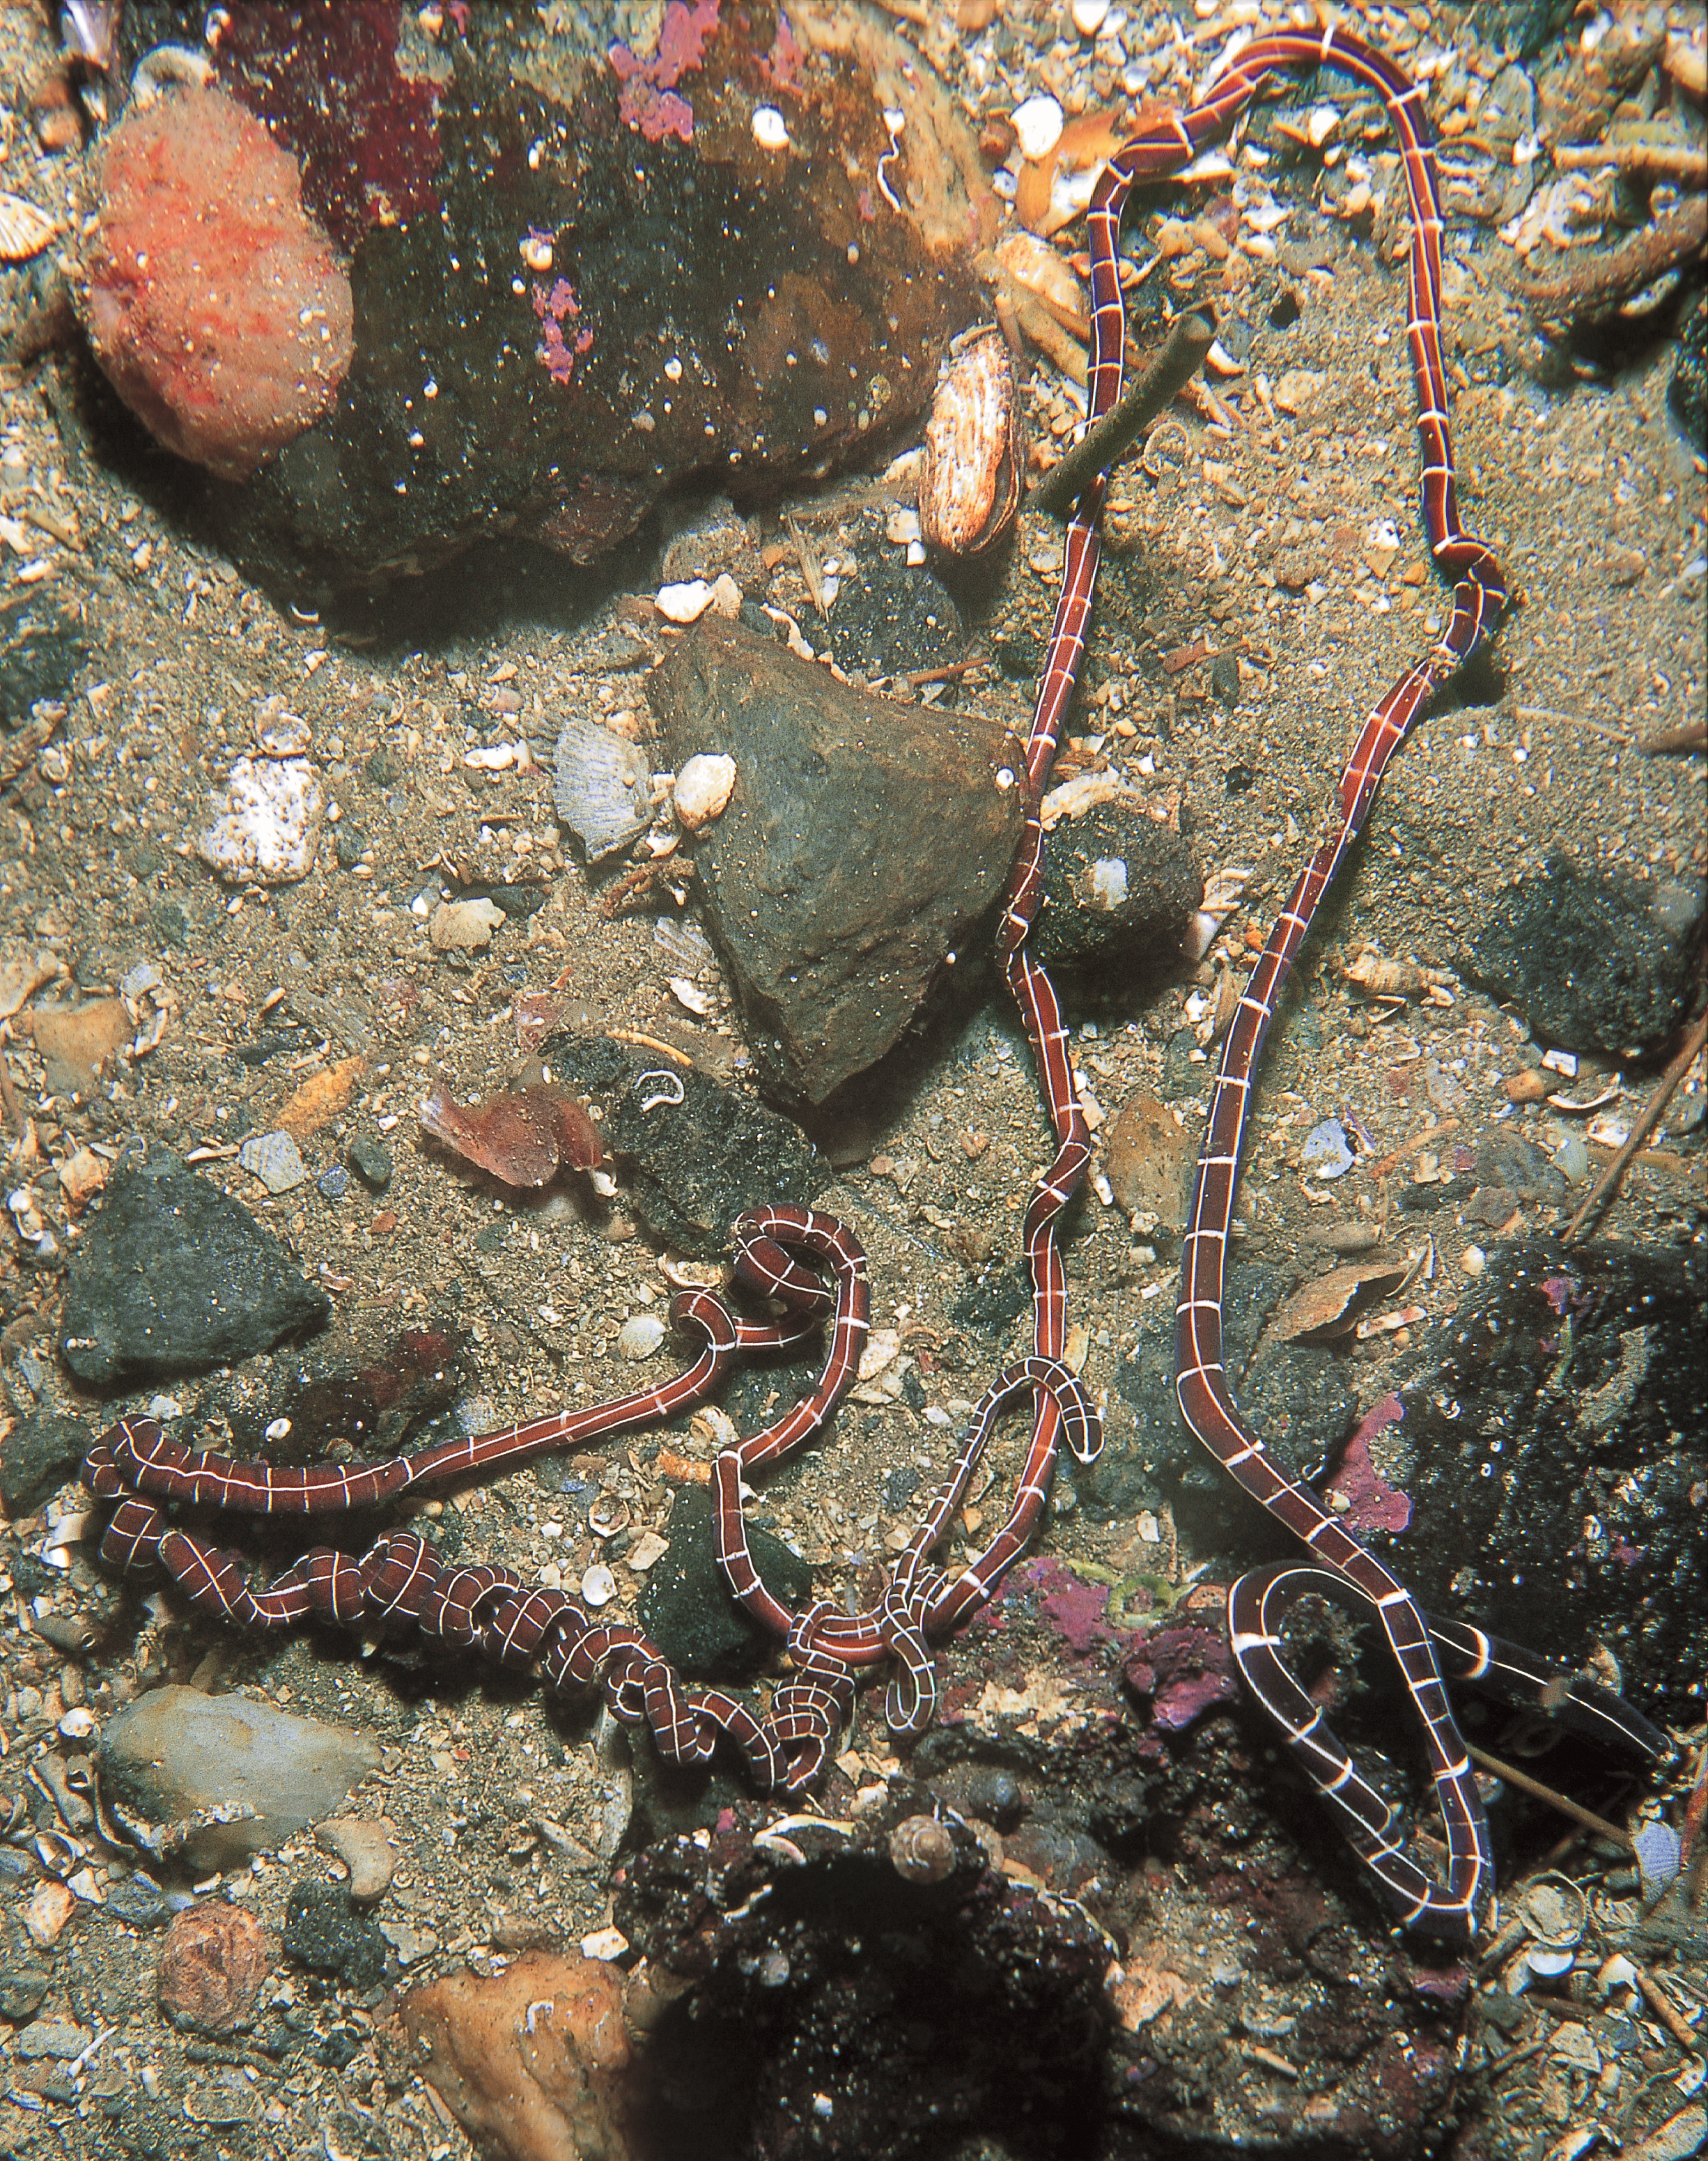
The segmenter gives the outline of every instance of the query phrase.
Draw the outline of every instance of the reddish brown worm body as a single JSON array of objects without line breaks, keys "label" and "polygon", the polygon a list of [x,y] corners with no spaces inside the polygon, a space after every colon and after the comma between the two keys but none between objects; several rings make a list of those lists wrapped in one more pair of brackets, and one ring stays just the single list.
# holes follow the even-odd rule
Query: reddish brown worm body
[{"label": "reddish brown worm body", "polygon": [[[1083,1179],[1091,1151],[1056,992],[1026,944],[1042,893],[1041,802],[1082,659],[1098,561],[1105,481],[1088,486],[1067,528],[1063,581],[1026,753],[1023,836],[1006,891],[997,948],[1032,1046],[1057,1151],[1034,1190],[1022,1233],[1033,1289],[1033,1351],[999,1376],[974,1411],[955,1465],[870,1611],[847,1613],[821,1600],[795,1613],[763,1581],[746,1537],[747,1481],[820,1432],[857,1369],[869,1323],[866,1260],[851,1232],[824,1215],[785,1205],[753,1210],[737,1226],[738,1276],[789,1317],[756,1324],[705,1291],[678,1297],[672,1317],[706,1340],[690,1367],[656,1388],[377,1463],[289,1468],[189,1450],[147,1417],[120,1420],[88,1457],[85,1477],[112,1508],[101,1551],[119,1568],[164,1565],[196,1606],[264,1627],[318,1616],[356,1627],[398,1622],[514,1666],[537,1661],[549,1685],[600,1685],[617,1716],[648,1726],[669,1759],[697,1763],[727,1737],[763,1789],[800,1789],[821,1774],[851,1705],[856,1669],[891,1664],[886,1713],[898,1732],[923,1730],[935,1706],[930,1643],[989,1599],[1034,1533],[1048,1497],[1062,1438],[1082,1462],[1101,1446],[1098,1411],[1065,1363],[1065,1283],[1054,1226]],[[1451,1940],[1471,1936],[1493,1880],[1487,1825],[1444,1685],[1444,1674],[1549,1710],[1585,1732],[1644,1754],[1664,1753],[1664,1740],[1618,1700],[1461,1623],[1429,1621],[1389,1570],[1336,1523],[1314,1492],[1278,1466],[1232,1401],[1221,1355],[1224,1265],[1247,1109],[1267,1029],[1320,900],[1367,816],[1386,764],[1426,700],[1484,639],[1505,601],[1494,554],[1460,524],[1448,432],[1440,336],[1440,221],[1433,149],[1419,86],[1352,36],[1333,28],[1264,34],[1238,50],[1203,104],[1163,120],[1122,148],[1099,178],[1089,211],[1093,315],[1091,415],[1106,414],[1120,393],[1124,325],[1116,265],[1119,220],[1133,185],[1177,174],[1237,117],[1273,70],[1331,66],[1378,93],[1398,138],[1412,217],[1407,335],[1419,392],[1424,524],[1435,563],[1453,581],[1451,622],[1364,721],[1344,770],[1329,834],[1302,871],[1239,1002],[1215,1084],[1185,1243],[1177,1322],[1176,1393],[1188,1424],[1225,1469],[1309,1548],[1310,1561],[1242,1578],[1229,1596],[1232,1648],[1253,1697],[1331,1805],[1403,1923]],[[340,1513],[675,1415],[706,1398],[738,1357],[792,1345],[828,1320],[829,1339],[818,1384],[772,1425],[721,1453],[712,1481],[719,1560],[734,1596],[787,1646],[792,1671],[763,1709],[683,1682],[638,1629],[592,1622],[570,1598],[497,1568],[448,1566],[413,1532],[384,1537],[360,1558],[316,1547],[269,1586],[253,1588],[237,1561],[166,1515],[172,1506],[301,1516]],[[1303,1587],[1356,1596],[1374,1611],[1414,1707],[1447,1839],[1445,1882],[1432,1874],[1283,1660],[1279,1631],[1285,1601]],[[1032,1435],[1008,1513],[982,1548],[950,1575],[933,1565],[1002,1408],[1015,1396],[1032,1400]]]}]

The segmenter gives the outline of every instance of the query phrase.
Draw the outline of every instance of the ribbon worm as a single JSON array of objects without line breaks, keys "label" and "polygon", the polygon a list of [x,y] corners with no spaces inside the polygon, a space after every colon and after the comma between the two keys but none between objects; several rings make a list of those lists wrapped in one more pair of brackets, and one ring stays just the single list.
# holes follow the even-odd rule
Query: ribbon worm
[{"label": "ribbon worm", "polygon": [[[737,1275],[789,1317],[755,1324],[706,1291],[678,1295],[672,1319],[706,1337],[700,1356],[677,1377],[649,1390],[379,1462],[289,1468],[188,1450],[146,1416],[120,1420],[87,1458],[85,1477],[112,1508],[101,1552],[120,1569],[164,1566],[196,1607],[258,1626],[281,1627],[314,1615],[356,1627],[398,1621],[513,1666],[537,1660],[549,1685],[600,1685],[619,1718],[649,1726],[668,1759],[703,1762],[723,1736],[742,1751],[759,1787],[799,1790],[821,1774],[851,1706],[857,1669],[892,1664],[886,1714],[898,1732],[922,1731],[935,1707],[930,1644],[991,1597],[1038,1526],[1063,1438],[1081,1462],[1093,1460],[1102,1440],[1096,1409],[1065,1363],[1065,1284],[1054,1225],[1082,1181],[1091,1153],[1054,987],[1026,945],[1043,888],[1040,803],[1081,666],[1098,563],[1105,478],[1087,486],[1068,525],[1063,581],[1026,753],[1023,836],[1005,893],[997,949],[1033,1049],[1057,1152],[1035,1188],[1023,1229],[1033,1293],[1033,1351],[999,1376],[973,1412],[956,1463],[870,1611],[848,1615],[820,1601],[792,1612],[762,1580],[746,1536],[747,1481],[821,1431],[857,1370],[868,1327],[866,1260],[851,1232],[818,1212],[783,1205],[753,1210],[737,1225]],[[1089,210],[1093,315],[1090,411],[1101,418],[1120,396],[1123,325],[1115,252],[1121,215],[1133,185],[1177,174],[1234,121],[1274,69],[1335,67],[1381,95],[1399,142],[1413,220],[1407,334],[1419,390],[1424,523],[1436,565],[1454,581],[1451,622],[1364,721],[1340,780],[1336,820],[1296,883],[1240,1001],[1217,1075],[1185,1239],[1177,1325],[1177,1395],[1189,1425],[1225,1469],[1306,1544],[1312,1562],[1270,1570],[1237,1582],[1228,1601],[1232,1651],[1253,1697],[1340,1815],[1349,1838],[1405,1924],[1453,1940],[1472,1935],[1493,1874],[1487,1824],[1442,1676],[1544,1706],[1577,1729],[1647,1755],[1664,1754],[1665,1741],[1617,1699],[1463,1624],[1430,1622],[1396,1578],[1274,1461],[1231,1399],[1221,1355],[1223,1269],[1247,1114],[1265,1034],[1320,900],[1367,815],[1385,766],[1424,701],[1479,645],[1504,605],[1505,585],[1492,551],[1460,524],[1448,434],[1440,330],[1441,228],[1433,151],[1419,86],[1353,37],[1335,28],[1265,34],[1238,51],[1202,105],[1169,117],[1123,147],[1099,177]],[[786,1645],[793,1671],[760,1711],[720,1690],[686,1686],[638,1628],[593,1622],[568,1597],[495,1567],[444,1566],[420,1535],[393,1533],[359,1558],[315,1547],[272,1584],[255,1589],[235,1560],[168,1517],[174,1505],[306,1517],[366,1507],[454,1476],[496,1470],[676,1414],[706,1399],[738,1357],[794,1345],[828,1320],[829,1341],[818,1384],[772,1425],[722,1451],[712,1474],[717,1557],[733,1595]],[[1280,1612],[1302,1586],[1351,1592],[1373,1607],[1416,1713],[1448,1840],[1445,1883],[1429,1872],[1280,1657]],[[982,1549],[950,1575],[933,1565],[1002,1409],[1015,1396],[1033,1401],[1032,1436],[1008,1514]]]}]

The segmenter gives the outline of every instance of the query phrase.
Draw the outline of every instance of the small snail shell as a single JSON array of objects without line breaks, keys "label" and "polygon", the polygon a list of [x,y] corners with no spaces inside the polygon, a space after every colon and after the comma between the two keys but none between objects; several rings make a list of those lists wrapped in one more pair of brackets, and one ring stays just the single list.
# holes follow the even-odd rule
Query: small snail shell
[{"label": "small snail shell", "polygon": [[930,1815],[919,1815],[904,1820],[890,1835],[889,1852],[893,1865],[905,1882],[924,1884],[940,1882],[952,1871],[956,1858],[954,1842],[947,1826]]},{"label": "small snail shell", "polygon": [[1001,332],[992,331],[975,337],[949,362],[940,378],[926,433],[919,501],[921,531],[927,545],[945,556],[974,557],[986,551],[1009,529],[1018,510],[1023,444],[1011,357]]}]

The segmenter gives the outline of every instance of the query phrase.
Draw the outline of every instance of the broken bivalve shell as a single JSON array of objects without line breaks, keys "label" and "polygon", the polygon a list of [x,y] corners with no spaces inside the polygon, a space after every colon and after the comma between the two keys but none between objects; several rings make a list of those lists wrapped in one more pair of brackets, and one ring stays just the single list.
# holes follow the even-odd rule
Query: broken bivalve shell
[{"label": "broken bivalve shell", "polygon": [[1000,332],[990,331],[973,337],[946,367],[940,378],[925,436],[925,454],[919,486],[919,512],[926,545],[946,556],[972,557],[986,552],[1011,529],[1018,509],[1024,445],[1011,357]]},{"label": "broken bivalve shell", "polygon": [[601,1494],[589,1507],[587,1518],[589,1528],[596,1536],[603,1539],[615,1536],[627,1527],[631,1520],[631,1512],[627,1503],[618,1496],[612,1494]]},{"label": "broken bivalve shell", "polygon": [[591,862],[621,849],[646,829],[652,819],[650,771],[643,752],[595,721],[577,717],[566,721],[559,735],[555,750],[554,799],[558,815],[582,842]]}]

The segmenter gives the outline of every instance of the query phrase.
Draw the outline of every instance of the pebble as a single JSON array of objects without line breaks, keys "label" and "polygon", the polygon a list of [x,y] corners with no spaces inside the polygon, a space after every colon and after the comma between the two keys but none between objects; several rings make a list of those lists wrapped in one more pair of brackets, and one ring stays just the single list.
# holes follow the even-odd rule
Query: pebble
[{"label": "pebble", "polygon": [[218,874],[235,882],[277,885],[299,882],[312,869],[325,811],[325,799],[316,768],[307,758],[263,757],[235,761],[224,789],[211,797],[212,822],[196,838],[197,854]]},{"label": "pebble", "polygon": [[422,2073],[480,2148],[499,2161],[570,2161],[576,2154],[617,2157],[627,2151],[618,2129],[622,2079],[631,2054],[623,2017],[623,1976],[618,1969],[594,1960],[533,1950],[490,1977],[461,1972],[409,1990],[398,2009]]},{"label": "pebble", "polygon": [[1061,137],[1065,122],[1062,107],[1053,96],[1039,93],[1026,99],[1013,111],[1011,117],[1023,155],[1029,162],[1039,162],[1055,148]]},{"label": "pebble", "polygon": [[384,1977],[388,1941],[372,1917],[357,1910],[345,1886],[299,1882],[289,1895],[283,1945],[290,1955],[315,1971],[336,1974],[350,1987],[360,1991],[375,1987]]},{"label": "pebble", "polygon": [[331,1201],[341,1200],[348,1191],[351,1182],[348,1172],[341,1165],[334,1164],[321,1172],[315,1179],[316,1189],[324,1198]]},{"label": "pebble", "polygon": [[1486,1257],[1481,1248],[1473,1244],[1465,1248],[1461,1257],[1461,1266],[1464,1273],[1473,1278],[1481,1274],[1485,1265]]},{"label": "pebble", "polygon": [[661,586],[655,596],[655,606],[668,622],[684,626],[695,622],[712,604],[712,587],[705,579],[696,579]]},{"label": "pebble", "polygon": [[0,1501],[13,1518],[32,1513],[76,1471],[94,1438],[94,1430],[80,1420],[42,1408],[17,1424],[0,1443]]},{"label": "pebble", "polygon": [[307,1179],[308,1172],[294,1139],[283,1130],[246,1137],[238,1149],[238,1165],[258,1178],[269,1193],[278,1195],[293,1190]]},{"label": "pebble", "polygon": [[315,1842],[343,1862],[348,1872],[349,1898],[361,1904],[380,1898],[391,1884],[397,1864],[395,1825],[390,1820],[341,1816],[330,1819],[315,1827]]},{"label": "pebble", "polygon": [[732,796],[737,777],[736,762],[726,755],[700,753],[689,758],[676,778],[673,800],[679,821],[690,831],[697,831],[723,813]]},{"label": "pebble", "polygon": [[294,1716],[269,1704],[239,1695],[207,1696],[185,1686],[170,1685],[151,1690],[107,1721],[98,1758],[104,1785],[147,1820],[166,1825],[189,1823],[216,1810],[240,1811],[231,1822],[200,1820],[184,1841],[185,1858],[196,1868],[228,1867],[327,1815],[379,1759],[372,1737],[321,1721]]},{"label": "pebble", "polygon": [[63,2018],[36,2018],[17,2032],[13,2044],[18,2055],[27,2060],[46,2059],[70,2061],[81,2054],[94,2039],[93,2031]]},{"label": "pebble", "polygon": [[1148,1091],[1141,1089],[1130,1096],[1112,1122],[1103,1164],[1117,1204],[1128,1215],[1154,1215],[1160,1227],[1175,1232],[1184,1227],[1191,1175],[1197,1152],[1197,1138],[1191,1127],[1178,1123],[1166,1107]]},{"label": "pebble", "polygon": [[351,1165],[367,1185],[376,1192],[384,1192],[388,1187],[393,1175],[393,1167],[391,1152],[383,1141],[374,1136],[362,1134],[351,1140],[348,1153]]},{"label": "pebble", "polygon": [[154,1927],[166,1920],[172,1911],[166,1893],[150,1875],[140,1869],[112,1879],[107,1885],[105,1910],[109,1915],[135,1927]]},{"label": "pebble", "polygon": [[39,1948],[48,1949],[56,1942],[76,1911],[77,1902],[75,1895],[64,1882],[49,1879],[36,1885],[22,1917],[24,1931]]},{"label": "pebble", "polygon": [[211,1900],[175,1914],[165,1933],[157,1971],[157,1989],[161,2011],[178,2026],[212,2035],[227,2034],[248,2020],[271,1963],[267,1938],[259,1923],[241,1907]]}]

